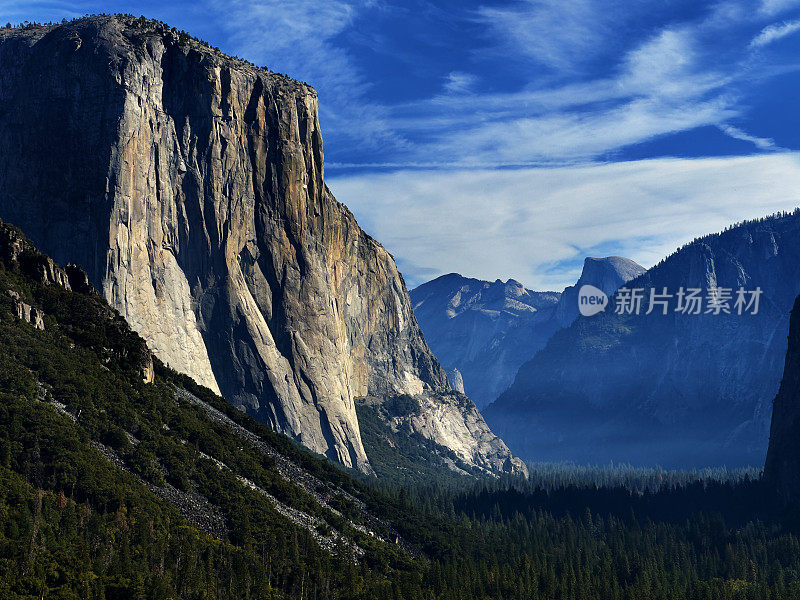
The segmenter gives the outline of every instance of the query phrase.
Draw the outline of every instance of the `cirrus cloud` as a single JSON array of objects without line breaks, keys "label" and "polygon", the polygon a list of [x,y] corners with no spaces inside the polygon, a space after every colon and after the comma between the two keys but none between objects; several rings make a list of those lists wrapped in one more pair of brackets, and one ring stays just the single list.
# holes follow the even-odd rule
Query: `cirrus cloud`
[{"label": "cirrus cloud", "polygon": [[752,48],[759,48],[765,46],[799,31],[800,31],[800,20],[796,20],[767,26],[756,36],[752,39],[749,45]]}]

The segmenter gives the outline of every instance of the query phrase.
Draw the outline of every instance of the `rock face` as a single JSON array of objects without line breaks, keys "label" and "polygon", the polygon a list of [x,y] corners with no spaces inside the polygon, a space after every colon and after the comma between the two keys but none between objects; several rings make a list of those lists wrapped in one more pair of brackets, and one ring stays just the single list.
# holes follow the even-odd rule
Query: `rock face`
[{"label": "rock face", "polygon": [[770,438],[764,472],[764,479],[774,486],[785,500],[796,500],[800,495],[800,296],[797,297],[791,312],[787,351],[782,380],[773,404]]},{"label": "rock face", "polygon": [[448,380],[452,389],[460,393],[464,394],[464,386],[463,377],[461,373],[457,368],[453,368],[447,372]]},{"label": "rock face", "polygon": [[615,315],[613,310],[577,320],[568,328],[557,332],[542,351],[520,368],[512,387],[484,412],[488,423],[524,458],[540,460],[564,459],[592,463],[615,461],[674,467],[761,465],[767,442],[771,401],[778,389],[785,355],[789,310],[800,289],[800,212],[740,224],[721,233],[695,240],[628,284],[627,288],[643,288],[646,299],[650,289],[676,294],[680,288],[701,288],[704,299],[710,287],[762,289],[758,315],[676,314],[674,297],[666,317],[659,308],[645,316],[648,300],[644,300],[641,315]]},{"label": "rock face", "polygon": [[580,285],[591,284],[611,294],[623,283],[644,272],[644,268],[632,261],[619,257],[586,258],[582,274],[575,287],[567,287],[564,293],[531,291],[514,280],[490,282],[466,278],[454,273],[442,276],[411,290],[411,297],[417,319],[428,343],[449,373],[455,368],[463,378],[463,391],[482,408],[491,403],[510,386],[520,366],[540,350],[557,330],[571,324],[578,315],[577,295]]},{"label": "rock face", "polygon": [[[311,87],[227,56],[184,34],[148,20],[109,16],[85,18],[60,26],[0,31],[0,216],[17,224],[57,261],[83,264],[91,280],[162,359],[308,447],[349,466],[369,471],[354,407],[355,396],[407,394],[431,397],[449,390],[446,375],[420,335],[402,279],[390,254],[360,229],[348,209],[336,201],[324,184],[322,142],[317,114],[317,95]],[[486,446],[486,435],[505,448],[481,420],[460,451],[483,459],[497,450]]]},{"label": "rock face", "polygon": [[19,295],[12,291],[9,291],[10,295],[14,298],[16,305],[16,314],[18,318],[27,322],[34,326],[34,328],[41,330],[45,330],[44,321],[44,315],[39,309],[35,308],[19,299]]}]

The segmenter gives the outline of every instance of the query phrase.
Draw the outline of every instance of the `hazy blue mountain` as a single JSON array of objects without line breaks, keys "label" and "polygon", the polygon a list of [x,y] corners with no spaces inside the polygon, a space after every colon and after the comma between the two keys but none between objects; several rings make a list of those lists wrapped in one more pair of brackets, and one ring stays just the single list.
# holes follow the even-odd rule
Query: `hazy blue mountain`
[{"label": "hazy blue mountain", "polygon": [[640,265],[622,257],[586,258],[581,276],[576,285],[568,288],[563,292],[538,292],[527,289],[515,280],[489,282],[450,273],[420,286],[410,292],[416,318],[429,345],[446,369],[452,385],[461,378],[464,391],[481,407],[488,405],[511,384],[519,367],[545,345],[555,331],[570,324],[577,316],[577,296],[580,285],[591,284],[611,294],[623,283],[645,271]]},{"label": "hazy blue mountain", "polygon": [[702,288],[704,296],[710,287],[763,289],[758,315],[686,315],[674,312],[674,300],[666,317],[658,309],[649,315],[618,315],[612,310],[590,317],[579,317],[571,326],[556,333],[541,352],[521,367],[512,386],[485,411],[487,420],[514,450],[527,459],[591,462],[624,461],[633,463],[678,466],[761,464],[767,445],[771,403],[779,384],[785,355],[789,311],[800,287],[800,215],[797,211],[734,226],[725,231],[695,240],[628,284],[627,288],[653,288],[674,293],[682,286]]},{"label": "hazy blue mountain", "polygon": [[556,292],[533,292],[514,280],[490,282],[467,278],[453,272],[423,284],[410,292],[415,315],[427,342],[451,377],[454,368],[459,371],[463,380],[464,392],[471,397],[479,408],[487,405],[509,386],[518,367],[542,347],[558,326],[554,315],[560,294]]}]

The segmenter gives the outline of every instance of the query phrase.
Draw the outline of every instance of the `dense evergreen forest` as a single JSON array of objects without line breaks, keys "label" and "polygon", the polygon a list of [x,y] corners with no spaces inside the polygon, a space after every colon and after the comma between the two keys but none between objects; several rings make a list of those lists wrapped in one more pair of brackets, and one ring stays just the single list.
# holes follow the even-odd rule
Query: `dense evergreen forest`
[{"label": "dense evergreen forest", "polygon": [[[0,598],[168,599],[286,598],[465,599],[759,599],[800,597],[800,529],[791,509],[776,507],[755,472],[682,473],[533,465],[530,481],[445,477],[440,481],[367,478],[343,471],[266,428],[156,360],[152,382],[143,381],[150,357],[140,338],[99,297],[75,283],[71,291],[48,275],[54,267],[11,227],[0,224]],[[20,316],[20,302],[41,311],[42,324]],[[285,477],[288,464],[298,476]]]}]

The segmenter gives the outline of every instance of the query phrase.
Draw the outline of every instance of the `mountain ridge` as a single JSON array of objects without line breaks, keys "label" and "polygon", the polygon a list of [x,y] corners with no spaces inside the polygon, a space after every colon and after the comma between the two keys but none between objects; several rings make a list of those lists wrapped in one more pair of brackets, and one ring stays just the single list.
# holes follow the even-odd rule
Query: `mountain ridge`
[{"label": "mountain ridge", "polygon": [[665,286],[674,295],[680,286],[707,289],[714,286],[763,290],[759,315],[667,315],[622,315],[603,313],[576,321],[572,326],[557,333],[543,350],[521,368],[513,386],[485,412],[488,421],[512,440],[511,445],[525,456],[546,458],[555,451],[577,462],[627,460],[636,463],[683,467],[712,464],[743,465],[761,464],[766,446],[771,401],[776,393],[785,356],[789,309],[800,288],[800,272],[795,259],[800,253],[796,240],[800,225],[800,211],[740,223],[690,242],[627,285],[631,288],[654,289],[660,293]]},{"label": "mountain ridge", "polygon": [[579,286],[590,283],[610,294],[634,275],[644,271],[642,267],[631,260],[620,257],[593,258],[587,256],[579,281],[562,292],[539,292],[528,289],[513,279],[490,282],[462,276],[456,273],[447,274],[419,286],[410,292],[415,314],[428,343],[449,373],[456,369],[461,377],[465,393],[474,399],[480,408],[485,408],[510,386],[519,367],[541,349],[558,329],[569,325],[578,315],[577,297]]}]

